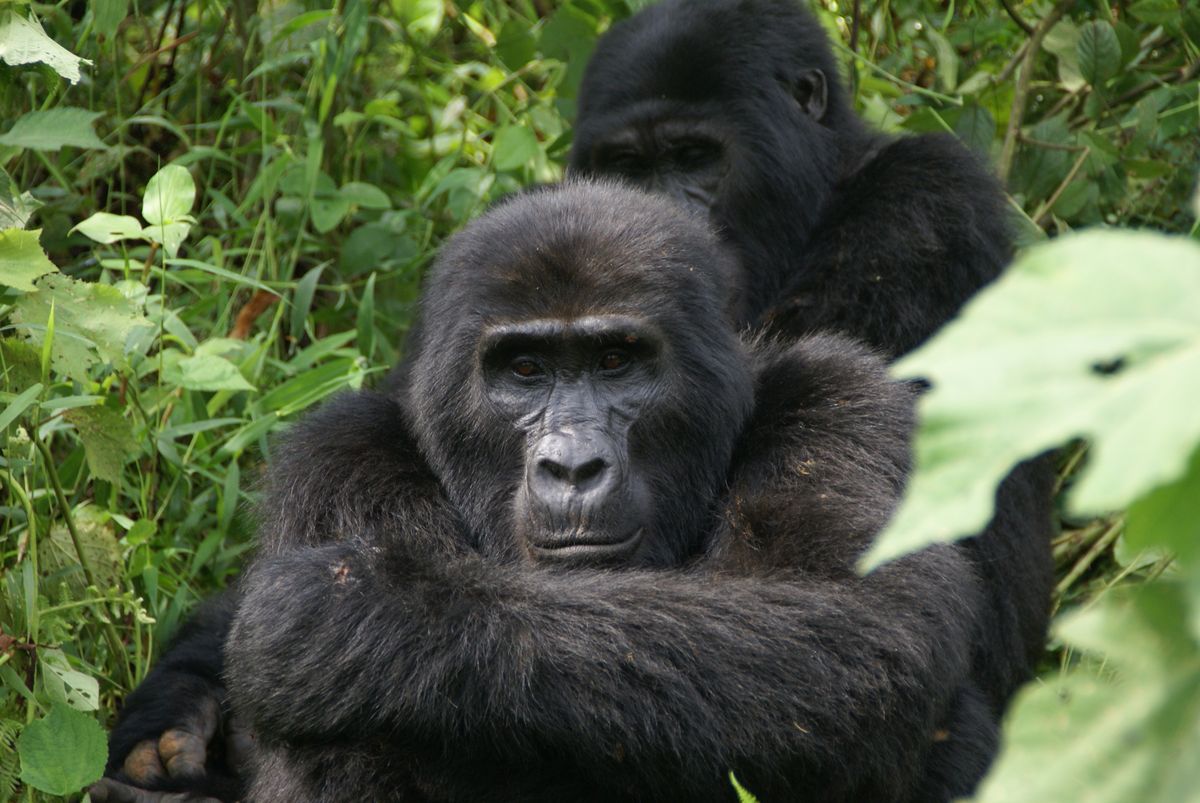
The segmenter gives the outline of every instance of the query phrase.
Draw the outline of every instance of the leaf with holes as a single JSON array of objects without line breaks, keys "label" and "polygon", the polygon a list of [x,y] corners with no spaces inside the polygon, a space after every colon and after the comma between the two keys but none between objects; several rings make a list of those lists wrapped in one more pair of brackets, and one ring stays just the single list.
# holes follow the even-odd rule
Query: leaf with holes
[{"label": "leaf with holes", "polygon": [[980,531],[991,515],[996,485],[1015,463],[1079,436],[1093,439],[1089,462],[1068,500],[1074,512],[1095,513],[1123,508],[1150,490],[1180,478],[1200,437],[1200,272],[1200,245],[1182,239],[1141,232],[1096,231],[1064,237],[1026,252],[1001,279],[978,295],[958,317],[923,347],[896,364],[899,376],[928,378],[933,387],[919,402],[921,425],[915,441],[916,469],[902,507],[863,563],[868,568],[931,543],[948,541]]}]

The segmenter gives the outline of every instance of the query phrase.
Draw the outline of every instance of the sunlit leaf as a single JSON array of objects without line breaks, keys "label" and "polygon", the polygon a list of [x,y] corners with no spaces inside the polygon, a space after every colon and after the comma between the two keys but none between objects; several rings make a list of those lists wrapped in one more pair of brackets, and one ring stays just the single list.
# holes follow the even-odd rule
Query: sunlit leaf
[{"label": "sunlit leaf", "polygon": [[156,225],[178,222],[191,222],[189,215],[194,203],[196,192],[194,180],[187,169],[178,165],[167,165],[152,176],[143,195],[142,215],[149,224]]},{"label": "sunlit leaf", "polygon": [[1180,477],[1200,437],[1200,383],[1200,245],[1149,233],[1099,231],[1065,237],[1031,250],[926,345],[896,365],[898,375],[928,377],[934,387],[920,401],[921,427],[916,439],[916,470],[903,505],[864,563],[869,567],[930,543],[951,540],[979,531],[991,515],[995,486],[1015,463],[1080,435],[1094,439],[1088,464],[1069,498],[1073,511],[1094,513],[1122,508],[1153,488]]},{"label": "sunlit leaf", "polygon": [[93,64],[89,60],[78,57],[58,44],[45,33],[39,22],[22,17],[10,10],[0,10],[0,60],[11,66],[38,63],[44,63],[72,84],[80,82],[80,64]]},{"label": "sunlit leaf", "polygon": [[136,218],[126,215],[117,215],[105,212],[97,212],[75,226],[71,231],[78,231],[94,241],[104,244],[109,244],[126,239],[140,239],[144,237],[142,227]]},{"label": "sunlit leaf", "polygon": [[0,285],[4,285],[25,291],[35,291],[34,280],[51,273],[57,273],[58,269],[46,256],[40,245],[40,229],[27,231],[16,229],[0,230]]}]

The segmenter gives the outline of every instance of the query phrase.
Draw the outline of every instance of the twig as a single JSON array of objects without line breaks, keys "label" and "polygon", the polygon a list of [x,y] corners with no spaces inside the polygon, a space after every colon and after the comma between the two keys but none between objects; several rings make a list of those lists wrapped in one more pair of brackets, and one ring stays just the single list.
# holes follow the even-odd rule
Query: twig
[{"label": "twig", "polygon": [[1085,147],[1079,155],[1071,169],[1055,191],[1041,206],[1033,217],[1036,224],[1040,226],[1043,218],[1047,215],[1057,201],[1076,176],[1090,154],[1090,147]]},{"label": "twig", "polygon": [[1001,4],[1012,20],[1028,35],[1034,34],[1034,27],[1023,18],[1019,14],[1012,4],[1012,0],[1001,0]]},{"label": "twig", "polygon": [[1058,597],[1062,596],[1087,570],[1092,564],[1116,539],[1122,531],[1124,524],[1124,516],[1115,519],[1104,533],[1072,568],[1070,572],[1058,583],[1055,590]]},{"label": "twig", "polygon": [[1010,173],[1015,152],[1017,137],[1023,119],[1028,92],[1036,64],[1036,57],[1040,51],[1042,42],[1047,34],[1058,22],[1073,4],[1075,0],[1059,0],[1045,18],[1041,20],[1033,31],[1021,64],[1008,123],[997,170],[1000,180],[1006,184]]}]

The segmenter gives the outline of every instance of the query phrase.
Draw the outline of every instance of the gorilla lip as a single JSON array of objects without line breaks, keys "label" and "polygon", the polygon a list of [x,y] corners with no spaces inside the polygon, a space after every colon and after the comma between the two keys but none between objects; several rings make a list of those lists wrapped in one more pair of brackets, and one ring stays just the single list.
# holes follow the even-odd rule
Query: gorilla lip
[{"label": "gorilla lip", "polygon": [[530,545],[536,557],[558,561],[577,561],[582,562],[613,561],[625,558],[634,553],[641,542],[645,528],[639,527],[623,539],[612,540],[596,533],[588,533],[535,543]]}]

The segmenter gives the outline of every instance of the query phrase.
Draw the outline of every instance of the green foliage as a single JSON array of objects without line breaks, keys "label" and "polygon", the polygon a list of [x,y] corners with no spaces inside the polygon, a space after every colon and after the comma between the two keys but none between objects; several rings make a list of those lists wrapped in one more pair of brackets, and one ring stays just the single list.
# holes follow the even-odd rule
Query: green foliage
[{"label": "green foliage", "polygon": [[57,704],[53,706],[47,716],[31,723],[23,729],[18,740],[18,748],[21,764],[21,780],[40,790],[59,795],[68,794],[98,779],[102,774],[107,754],[106,737],[96,720],[66,705]]},{"label": "green foliage", "polygon": [[[441,240],[495,199],[526,184],[560,178],[582,71],[600,33],[646,0],[282,2],[260,6],[97,0],[84,6],[11,3],[0,5],[0,589],[0,800],[77,793],[104,763],[99,732],[192,605],[234,576],[251,541],[247,510],[273,434],[329,395],[373,382],[396,360],[424,269]],[[1021,700],[991,795],[1006,795],[1020,773],[1036,779],[1037,800],[1071,799],[1089,782],[1116,801],[1136,779],[1160,801],[1193,780],[1186,765],[1163,763],[1195,747],[1194,691],[1186,681],[1200,630],[1195,577],[1200,465],[1185,362],[1195,357],[1195,248],[1145,235],[1081,238],[1031,253],[995,294],[1015,286],[1021,298],[980,300],[1013,320],[979,321],[981,342],[950,341],[910,364],[938,379],[924,409],[944,430],[923,432],[907,542],[954,537],[986,515],[992,482],[1014,458],[1070,436],[1091,442],[1071,513],[1129,509],[1092,522],[1075,519],[1058,544],[1063,602],[1089,601],[1109,588],[1161,575],[1142,596],[1112,595],[1061,626],[1063,678]],[[864,116],[890,131],[951,131],[995,163],[1008,182],[1026,242],[1099,223],[1197,234],[1189,211],[1198,158],[1200,12],[1174,0],[1065,5],[1036,0],[1009,3],[1029,28],[1066,10],[1026,60],[1028,35],[998,3],[889,0],[878,3],[813,3],[839,45]],[[1004,412],[1025,422],[1002,436],[977,424]],[[1075,651],[1110,654],[1121,687]],[[961,367],[967,353],[996,369],[986,378]],[[1146,663],[1128,659],[1119,642],[1146,643]],[[1042,772],[1069,742],[1061,774]],[[924,473],[941,465],[948,479],[931,485]]]}]

